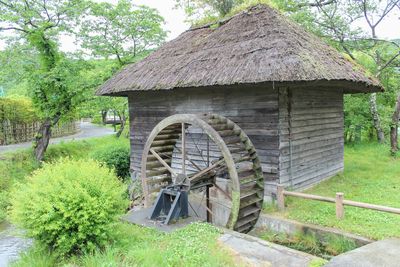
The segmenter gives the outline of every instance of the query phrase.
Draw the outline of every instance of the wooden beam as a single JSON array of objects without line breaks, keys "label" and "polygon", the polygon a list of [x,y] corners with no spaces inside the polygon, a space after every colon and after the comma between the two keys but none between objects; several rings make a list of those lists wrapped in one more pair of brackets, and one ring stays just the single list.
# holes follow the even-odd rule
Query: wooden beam
[{"label": "wooden beam", "polygon": [[177,175],[173,169],[157,154],[157,152],[153,151],[155,150],[151,148],[150,151],[157,159],[171,174],[172,175],[176,177]]},{"label": "wooden beam", "polygon": [[344,198],[344,194],[342,193],[336,193],[336,215],[337,219],[342,220],[344,217],[344,206],[343,202]]}]

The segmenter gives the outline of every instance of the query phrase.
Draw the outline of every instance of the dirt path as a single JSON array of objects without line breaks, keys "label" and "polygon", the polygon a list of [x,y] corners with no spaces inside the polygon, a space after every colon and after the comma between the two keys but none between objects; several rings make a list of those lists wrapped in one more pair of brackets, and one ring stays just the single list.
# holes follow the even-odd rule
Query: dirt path
[{"label": "dirt path", "polygon": [[[76,134],[68,136],[56,138],[50,140],[50,144],[57,144],[57,143],[83,139],[95,137],[100,137],[108,135],[113,134],[113,129],[100,126],[87,122],[80,122],[80,131]],[[3,146],[0,146],[0,153],[11,152],[16,150],[29,148],[32,146],[32,142],[25,142],[27,143],[22,143]]]}]

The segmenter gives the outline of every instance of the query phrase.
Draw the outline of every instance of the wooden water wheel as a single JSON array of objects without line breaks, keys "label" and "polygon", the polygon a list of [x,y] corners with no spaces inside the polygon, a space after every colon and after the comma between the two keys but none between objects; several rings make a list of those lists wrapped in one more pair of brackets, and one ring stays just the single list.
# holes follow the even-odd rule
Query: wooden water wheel
[{"label": "wooden water wheel", "polygon": [[190,114],[172,115],[160,122],[151,132],[145,145],[142,157],[141,176],[146,206],[150,205],[157,192],[159,194],[153,208],[151,219],[164,216],[164,223],[168,223],[172,220],[188,216],[190,213],[209,222],[240,232],[248,232],[253,228],[259,216],[262,206],[264,191],[264,181],[260,161],[252,142],[240,127],[228,119],[219,115],[211,114],[194,115]]}]

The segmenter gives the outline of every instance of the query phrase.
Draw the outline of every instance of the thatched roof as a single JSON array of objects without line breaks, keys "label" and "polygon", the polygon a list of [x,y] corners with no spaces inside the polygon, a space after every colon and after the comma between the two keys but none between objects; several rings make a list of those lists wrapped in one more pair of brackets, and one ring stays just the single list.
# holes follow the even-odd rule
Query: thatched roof
[{"label": "thatched roof", "polygon": [[342,88],[346,92],[373,92],[382,90],[378,81],[367,76],[363,70],[346,59],[342,55],[315,36],[309,33],[274,9],[264,5],[258,5],[253,7],[219,23],[218,27],[211,25],[188,30],[175,39],[167,43],[143,60],[128,66],[110,79],[98,90],[97,94],[102,95],[125,94],[130,91],[163,90],[178,88],[186,88],[244,84],[273,83],[276,87],[277,83],[309,83],[318,84],[329,81],[329,85]]}]

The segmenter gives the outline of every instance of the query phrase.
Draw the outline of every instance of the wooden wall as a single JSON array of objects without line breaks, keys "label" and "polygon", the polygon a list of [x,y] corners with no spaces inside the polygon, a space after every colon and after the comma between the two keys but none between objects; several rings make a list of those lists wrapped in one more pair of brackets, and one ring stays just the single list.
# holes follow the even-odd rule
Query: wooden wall
[{"label": "wooden wall", "polygon": [[207,112],[213,112],[227,117],[239,125],[248,135],[254,144],[260,157],[266,180],[276,180],[278,171],[279,149],[278,124],[278,90],[269,89],[264,87],[250,88],[235,88],[220,87],[207,89],[203,88],[180,89],[160,91],[142,92],[136,92],[129,95],[131,141],[131,169],[136,172],[140,171],[140,165],[142,150],[149,133],[159,121],[173,114],[189,113],[193,114]]},{"label": "wooden wall", "polygon": [[343,170],[343,151],[344,147],[343,130],[343,95],[342,91],[335,88],[319,89],[303,88],[281,88],[279,92],[280,150],[279,171],[280,183],[298,189],[305,188],[322,180],[330,177]]}]

